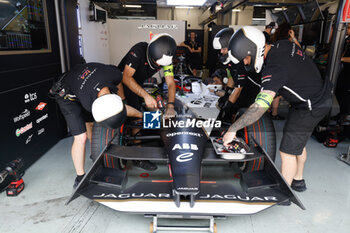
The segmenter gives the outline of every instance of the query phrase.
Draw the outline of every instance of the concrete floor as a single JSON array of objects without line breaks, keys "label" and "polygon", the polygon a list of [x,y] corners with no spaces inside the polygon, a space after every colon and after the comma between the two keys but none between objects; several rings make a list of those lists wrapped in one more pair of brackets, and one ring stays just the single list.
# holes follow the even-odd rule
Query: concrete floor
[{"label": "concrete floor", "polygon": [[[71,233],[76,232],[98,233],[103,232],[149,232],[149,224],[151,220],[140,215],[133,215],[120,213],[82,197],[75,200],[66,207],[65,203],[72,191],[72,186],[75,175],[70,155],[70,150],[72,142],[72,137],[62,140],[33,165],[27,171],[23,178],[26,185],[25,190],[17,197],[7,197],[5,193],[0,194],[0,233],[24,232],[28,233],[53,232]],[[249,233],[253,232],[262,233],[299,232],[318,233],[327,232],[348,233],[350,228],[350,166],[336,159],[336,155],[347,150],[350,140],[340,143],[336,149],[327,148],[310,138],[307,146],[309,158],[305,170],[305,177],[308,188],[307,192],[297,194],[306,207],[305,212],[293,204],[287,207],[281,206],[274,207],[252,216],[229,217],[225,220],[217,220],[218,232],[223,233]],[[281,129],[284,121],[275,122],[276,129]],[[180,220],[169,220],[162,223],[179,224]],[[88,169],[93,163],[88,158],[85,165]],[[206,221],[196,221],[195,224],[206,224]],[[187,220],[182,220],[181,224],[192,223]],[[279,143],[281,136],[280,130],[277,134]],[[275,162],[280,168],[280,158]]]}]

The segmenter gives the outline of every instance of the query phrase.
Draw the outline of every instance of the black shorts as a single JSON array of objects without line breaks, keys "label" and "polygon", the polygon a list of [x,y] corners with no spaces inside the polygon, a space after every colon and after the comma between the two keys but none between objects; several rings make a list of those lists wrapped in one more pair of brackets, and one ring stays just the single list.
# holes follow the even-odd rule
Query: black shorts
[{"label": "black shorts", "polygon": [[306,109],[302,109],[290,108],[286,122],[283,131],[283,135],[282,140],[280,146],[280,151],[288,154],[295,155],[301,155],[304,147],[306,146],[307,142],[316,126],[326,115],[330,110],[332,103],[332,99],[328,99],[322,103],[322,104],[311,111]]},{"label": "black shorts", "polygon": [[71,101],[66,99],[61,98],[57,98],[56,101],[57,102],[66,121],[70,131],[73,136],[75,136],[83,133],[86,132],[86,127],[85,123],[88,122],[94,122],[94,117],[93,119],[92,113],[89,112],[84,109],[79,102],[75,101]]}]

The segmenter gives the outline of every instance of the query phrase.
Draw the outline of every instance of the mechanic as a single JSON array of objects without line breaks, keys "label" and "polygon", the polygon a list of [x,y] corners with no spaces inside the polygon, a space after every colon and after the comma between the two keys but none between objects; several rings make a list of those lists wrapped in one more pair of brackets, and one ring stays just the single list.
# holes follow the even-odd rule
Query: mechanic
[{"label": "mechanic", "polygon": [[347,28],[345,44],[343,55],[341,59],[342,65],[342,69],[337,82],[336,89],[335,93],[339,104],[340,109],[340,113],[337,116],[338,120],[342,120],[343,116],[350,115],[350,103],[349,105],[350,97],[350,80],[349,76],[350,70],[350,25],[348,25]]},{"label": "mechanic", "polygon": [[[216,50],[220,50],[219,57],[219,61],[224,65],[224,69],[226,70],[228,80],[227,81],[224,95],[218,100],[218,106],[221,110],[225,104],[228,100],[233,91],[234,87],[234,82],[232,77],[231,70],[228,68],[232,66],[234,68],[237,66],[231,62],[228,56],[228,47],[229,41],[234,32],[233,28],[227,27],[228,28],[221,29],[215,36],[213,40],[213,48]],[[234,69],[232,69],[234,73],[236,73]],[[219,114],[221,118],[222,114]]]},{"label": "mechanic", "polygon": [[64,74],[56,84],[51,88],[50,93],[56,100],[66,121],[71,133],[74,137],[74,139],[71,151],[73,162],[77,176],[73,186],[75,189],[85,174],[85,170],[84,166],[85,160],[85,146],[87,138],[91,141],[92,126],[94,121],[101,123],[105,127],[116,129],[120,127],[126,119],[126,115],[132,117],[142,117],[142,113],[131,107],[123,104],[122,98],[116,94],[121,85],[122,75],[119,69],[115,66],[98,63],[88,63],[77,65],[68,72]]},{"label": "mechanic", "polygon": [[[271,42],[273,43],[280,40],[288,40],[295,43],[301,48],[301,46],[297,39],[296,39],[294,31],[288,23],[282,23],[275,31],[275,32],[272,37]],[[282,95],[277,94],[273,101],[271,105],[271,118],[274,120],[285,120],[285,117],[282,116],[278,114],[278,109],[280,100],[282,99]]]},{"label": "mechanic", "polygon": [[280,147],[280,153],[282,161],[281,171],[288,184],[296,191],[306,191],[306,186],[303,176],[303,171],[307,156],[305,146],[314,128],[318,123],[329,111],[332,103],[331,96],[331,85],[328,79],[324,83],[316,66],[310,58],[306,56],[300,48],[295,44],[287,40],[279,41],[272,45],[265,44],[265,39],[263,33],[254,27],[248,26],[242,28],[234,34],[229,43],[229,55],[232,62],[237,63],[243,61],[246,68],[261,72],[265,59],[265,66],[262,72],[262,86],[261,91],[257,96],[255,101],[243,115],[234,123],[230,127],[223,138],[225,147],[236,137],[236,132],[241,129],[257,121],[270,106],[273,99],[278,91],[292,106],[289,112],[288,117],[283,130],[283,136]]},{"label": "mechanic", "polygon": [[210,89],[211,92],[214,92],[214,94],[220,97],[222,97],[225,95],[225,91],[226,85],[228,81],[227,75],[227,71],[224,69],[220,68],[216,70],[211,76],[209,84],[216,85],[220,85],[222,86],[222,90]]},{"label": "mechanic", "polygon": [[232,119],[239,109],[249,107],[254,101],[255,97],[259,92],[260,89],[261,75],[254,72],[249,72],[244,69],[243,63],[235,64],[229,61],[228,54],[228,44],[230,39],[234,32],[232,28],[224,28],[217,33],[214,38],[213,43],[213,48],[218,50],[219,48],[221,55],[220,59],[223,64],[227,66],[227,73],[230,78],[228,82],[225,95],[219,99],[218,103],[221,110],[219,114],[219,118],[232,124]]},{"label": "mechanic", "polygon": [[[176,88],[174,78],[172,60],[176,52],[176,43],[172,36],[165,33],[154,35],[150,43],[144,42],[140,42],[133,46],[124,57],[118,66],[121,71],[123,71],[123,81],[124,93],[127,104],[141,111],[142,103],[142,97],[146,105],[149,109],[157,109],[157,102],[142,86],[145,80],[152,77],[152,76],[163,68],[166,83],[168,87],[168,99],[165,117],[173,117],[176,113],[174,109],[175,96]],[[145,160],[138,161],[134,161],[134,165],[142,168],[146,170],[153,170],[157,169],[157,166],[149,161]],[[134,136],[138,129],[137,129],[132,132]]]},{"label": "mechanic", "polygon": [[193,76],[197,76],[197,70],[200,69],[198,70],[202,69],[202,60],[201,56],[202,48],[201,44],[196,40],[197,36],[197,35],[194,31],[190,32],[190,39],[185,41],[180,44],[180,46],[186,47],[188,50],[187,55],[187,59],[186,59],[190,66],[192,71]]}]

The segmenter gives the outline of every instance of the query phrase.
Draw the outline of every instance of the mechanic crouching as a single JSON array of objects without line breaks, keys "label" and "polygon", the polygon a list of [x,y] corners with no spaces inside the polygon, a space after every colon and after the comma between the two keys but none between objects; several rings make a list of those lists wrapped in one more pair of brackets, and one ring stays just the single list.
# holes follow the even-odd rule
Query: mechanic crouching
[{"label": "mechanic crouching", "polygon": [[223,138],[225,147],[236,137],[236,132],[241,129],[257,121],[271,105],[271,103],[277,92],[281,94],[286,100],[290,102],[291,106],[283,131],[283,136],[280,147],[280,152],[282,163],[281,172],[288,184],[296,191],[302,192],[306,190],[306,185],[303,176],[303,171],[307,156],[305,146],[314,128],[324,117],[329,111],[332,105],[331,94],[331,85],[329,80],[323,81],[319,72],[315,64],[304,53],[296,44],[286,40],[282,40],[271,45],[265,44],[265,39],[263,33],[254,27],[246,26],[237,31],[230,40],[229,47],[229,55],[231,60],[235,63],[244,62],[244,65],[253,69],[258,73],[262,70],[262,78],[261,91],[257,96],[255,101],[239,119],[231,125],[229,129]]},{"label": "mechanic crouching", "polygon": [[117,94],[121,88],[122,75],[120,71],[116,66],[97,63],[78,64],[72,69],[63,75],[57,83],[51,88],[50,93],[56,100],[66,121],[70,131],[74,138],[71,151],[73,163],[77,174],[73,187],[75,189],[85,174],[85,146],[87,138],[91,141],[92,126],[94,121],[101,123],[104,127],[117,129],[125,122],[127,116],[132,117],[142,117],[142,113],[135,109],[123,103],[122,98]]},{"label": "mechanic crouching", "polygon": [[[174,107],[176,88],[174,78],[172,60],[176,52],[176,41],[169,34],[163,33],[154,35],[150,43],[144,42],[140,42],[133,46],[124,57],[118,66],[123,73],[124,94],[128,104],[136,109],[141,111],[143,99],[148,109],[157,109],[157,102],[142,86],[145,80],[151,77],[161,69],[163,69],[166,83],[168,87],[168,99],[165,117],[170,117],[175,116],[176,113]],[[149,161],[145,160],[139,160],[137,161],[133,161],[135,166],[141,167],[146,170],[156,170],[157,166]],[[134,130],[134,135],[138,132]]]}]

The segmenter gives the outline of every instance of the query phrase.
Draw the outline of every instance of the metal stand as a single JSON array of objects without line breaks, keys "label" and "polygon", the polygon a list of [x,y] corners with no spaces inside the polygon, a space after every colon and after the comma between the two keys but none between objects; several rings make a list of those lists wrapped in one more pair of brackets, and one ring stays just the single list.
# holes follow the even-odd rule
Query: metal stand
[{"label": "metal stand", "polygon": [[[145,215],[145,217],[151,217],[154,219],[153,220],[150,224],[150,233],[155,233],[161,231],[207,231],[211,233],[217,233],[217,226],[215,222],[214,216],[183,216],[163,215]],[[209,225],[205,226],[196,226],[170,225],[158,225],[158,219],[161,219],[159,218],[168,219],[198,219],[209,220]],[[219,217],[223,219],[226,217]]]},{"label": "metal stand", "polygon": [[342,153],[338,155],[338,159],[348,164],[349,166],[350,164],[350,147],[349,145],[348,152],[346,153]]}]

